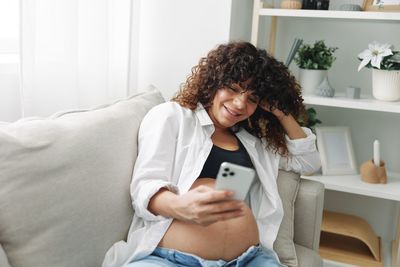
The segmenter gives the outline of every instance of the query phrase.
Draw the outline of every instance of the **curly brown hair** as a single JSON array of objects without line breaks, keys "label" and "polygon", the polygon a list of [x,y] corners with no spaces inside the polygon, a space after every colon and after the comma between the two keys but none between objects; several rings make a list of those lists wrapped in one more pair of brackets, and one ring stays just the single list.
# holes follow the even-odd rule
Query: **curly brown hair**
[{"label": "curly brown hair", "polygon": [[[208,53],[207,57],[201,58],[198,64],[192,68],[192,73],[182,85],[179,91],[172,100],[187,108],[195,110],[199,101],[207,110],[212,105],[214,97],[217,91],[225,86],[229,86],[235,83],[243,84],[246,81],[250,81],[246,87],[256,94],[264,104],[266,101],[272,109],[277,108],[287,115],[290,114],[297,119],[301,116],[305,117],[305,110],[300,92],[300,87],[285,65],[270,55],[264,49],[258,49],[250,43],[246,42],[232,42],[227,44],[223,44]],[[285,138],[285,132],[279,121],[272,113],[265,111],[258,106],[255,111],[248,120],[242,121],[236,124],[233,130],[235,131],[241,127],[245,129],[254,136],[266,139],[266,148],[282,155],[287,155],[288,151]]]}]

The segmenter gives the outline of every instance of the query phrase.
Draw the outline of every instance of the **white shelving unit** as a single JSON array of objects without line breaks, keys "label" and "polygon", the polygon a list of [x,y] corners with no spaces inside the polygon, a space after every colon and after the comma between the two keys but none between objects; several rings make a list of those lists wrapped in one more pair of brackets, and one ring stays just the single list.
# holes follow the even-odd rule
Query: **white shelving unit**
[{"label": "white shelving unit", "polygon": [[288,17],[311,18],[326,18],[335,19],[358,20],[369,20],[392,21],[400,21],[400,12],[361,12],[353,11],[309,10],[282,9],[272,8],[263,8],[262,0],[254,0],[252,26],[251,41],[253,44],[257,44],[258,37],[259,21],[260,16],[268,16],[272,18],[271,27],[269,38],[269,47],[268,51],[274,55],[276,34],[276,17]]},{"label": "white shelving unit", "polygon": [[[255,46],[258,42],[259,20],[261,16],[271,17],[267,51],[271,54],[274,54],[275,48],[277,25],[277,18],[282,17],[315,18],[315,20],[321,19],[344,20],[350,22],[360,20],[396,22],[400,22],[400,12],[363,12],[320,10],[300,10],[269,8],[263,8],[261,0],[254,0],[251,41]],[[359,175],[327,176],[320,175],[306,176],[302,176],[303,179],[313,180],[324,183],[326,189],[335,191],[361,195],[376,198],[390,200],[400,202],[400,173],[388,173],[388,184],[369,184],[362,181]],[[328,98],[311,95],[303,95],[305,104],[329,107],[352,109],[381,112],[400,113],[400,102],[386,102],[373,99],[372,96],[362,96],[361,99],[351,99],[339,94],[332,98]],[[391,249],[395,246],[396,241],[388,240],[382,240],[382,253],[386,267],[394,258],[395,251]],[[348,266],[350,265],[324,260],[324,266]],[[399,267],[393,261],[391,267]],[[400,227],[400,222],[397,221],[396,224]],[[396,232],[400,232],[399,228]]]},{"label": "white shelving unit", "polygon": [[388,173],[388,179],[387,184],[373,184],[367,183],[362,181],[359,174],[355,175],[350,175],[330,176],[324,175],[300,176],[304,179],[316,181],[323,183],[325,185],[325,189],[362,195],[367,196],[396,201],[400,201],[400,174],[396,173]]},{"label": "white shelving unit", "polygon": [[383,20],[400,20],[400,14],[396,12],[365,12],[351,11],[347,11],[315,10],[308,10],[284,9],[264,8],[260,8],[259,15],[264,16],[296,17],[317,18],[347,19],[352,19]]},{"label": "white shelving unit", "polygon": [[353,99],[347,98],[342,95],[338,95],[332,98],[327,97],[323,97],[311,95],[303,95],[305,105],[306,104],[334,107],[354,109],[365,110],[377,111],[395,113],[400,113],[400,102],[389,102],[381,101],[374,99],[370,96],[363,96],[359,99]]}]

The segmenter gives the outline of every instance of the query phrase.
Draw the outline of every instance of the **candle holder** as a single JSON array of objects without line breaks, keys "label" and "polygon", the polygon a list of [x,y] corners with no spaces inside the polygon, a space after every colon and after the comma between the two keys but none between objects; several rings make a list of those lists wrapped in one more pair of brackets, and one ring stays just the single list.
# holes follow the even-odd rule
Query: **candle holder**
[{"label": "candle holder", "polygon": [[373,161],[374,160],[368,160],[361,164],[360,169],[361,179],[366,182],[370,183],[379,184],[386,184],[387,182],[387,176],[384,161],[380,160],[380,166],[376,166]]},{"label": "candle holder", "polygon": [[299,0],[285,0],[281,2],[281,6],[279,6],[283,9],[301,9],[302,7],[302,2]]}]

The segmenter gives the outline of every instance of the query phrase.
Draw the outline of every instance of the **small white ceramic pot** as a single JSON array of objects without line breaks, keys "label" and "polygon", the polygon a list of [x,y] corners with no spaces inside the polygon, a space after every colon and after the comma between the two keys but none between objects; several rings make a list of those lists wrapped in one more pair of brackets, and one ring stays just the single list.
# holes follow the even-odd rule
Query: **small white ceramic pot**
[{"label": "small white ceramic pot", "polygon": [[373,97],[379,100],[386,101],[396,101],[400,100],[400,71],[393,71],[374,69],[372,71],[372,93]]}]

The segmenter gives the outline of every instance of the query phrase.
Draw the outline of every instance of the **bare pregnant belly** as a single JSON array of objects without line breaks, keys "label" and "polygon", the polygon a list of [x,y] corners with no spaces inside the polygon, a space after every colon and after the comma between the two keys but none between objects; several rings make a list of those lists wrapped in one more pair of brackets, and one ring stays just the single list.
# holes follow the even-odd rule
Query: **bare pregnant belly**
[{"label": "bare pregnant belly", "polygon": [[[251,246],[259,243],[258,232],[257,226],[253,215],[250,209],[246,205],[245,215],[241,217],[224,221],[217,222],[207,226],[202,226],[191,223],[174,220],[159,244],[160,247],[175,249],[180,251],[194,254],[204,259],[213,260],[222,259],[228,261],[240,256],[244,252]],[[207,178],[196,179],[191,188],[192,189],[200,185],[204,185],[214,187],[215,179]]]}]

